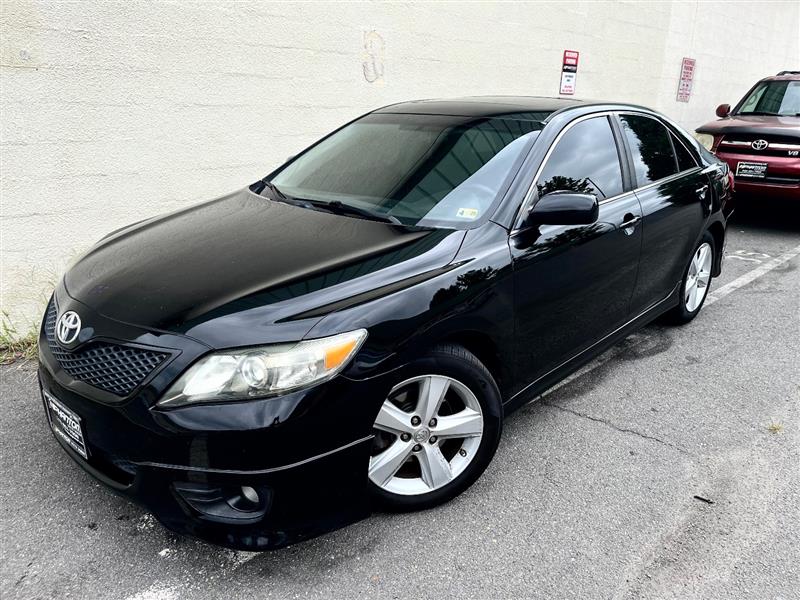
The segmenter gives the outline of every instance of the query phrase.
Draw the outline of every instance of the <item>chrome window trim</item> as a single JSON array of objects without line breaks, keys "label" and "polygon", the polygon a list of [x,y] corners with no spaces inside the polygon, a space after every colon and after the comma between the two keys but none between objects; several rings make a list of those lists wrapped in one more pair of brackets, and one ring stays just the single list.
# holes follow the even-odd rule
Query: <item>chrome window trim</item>
[{"label": "chrome window trim", "polygon": [[[648,117],[660,123],[672,137],[677,139],[689,152],[693,159],[695,158],[691,151],[686,147],[685,143],[674,134],[661,118],[647,113],[634,110],[626,109],[622,110],[610,110],[584,115],[568,123],[559,133],[549,147],[526,193],[522,203],[522,208],[517,215],[511,233],[513,234],[521,230],[520,223],[526,213],[530,209],[529,205],[538,180],[552,153],[561,139],[571,127],[590,118],[614,116],[625,114]],[[702,169],[701,165],[696,165],[695,167],[682,171],[647,184],[598,201],[598,206],[603,205],[657,185],[667,183],[683,175]]]},{"label": "chrome window trim", "polygon": [[644,190],[660,185],[668,183],[680,177],[695,171],[699,171],[702,169],[698,166],[691,168],[660,179],[656,181],[650,183],[644,186],[638,187],[631,191],[635,193]]}]

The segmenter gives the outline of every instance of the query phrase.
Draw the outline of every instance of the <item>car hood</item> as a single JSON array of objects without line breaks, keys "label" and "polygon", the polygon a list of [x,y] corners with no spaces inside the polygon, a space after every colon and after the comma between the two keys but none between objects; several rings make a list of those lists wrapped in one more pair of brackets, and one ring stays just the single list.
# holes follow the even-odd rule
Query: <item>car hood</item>
[{"label": "car hood", "polygon": [[[246,189],[218,199],[122,229],[101,240],[71,267],[63,279],[67,294],[106,317],[129,324],[190,335],[213,346],[238,345],[297,338],[310,329],[323,315],[351,299],[368,293],[373,300],[377,290],[397,291],[396,282],[409,280],[447,265],[454,258],[465,231],[408,227],[316,211],[267,199]],[[264,328],[285,323],[283,334],[278,327]]]},{"label": "car hood", "polygon": [[786,135],[800,137],[800,117],[793,117],[789,116],[783,117],[760,115],[733,115],[710,122],[698,128],[696,132],[713,134],[744,134],[763,135],[767,134],[776,135]]}]

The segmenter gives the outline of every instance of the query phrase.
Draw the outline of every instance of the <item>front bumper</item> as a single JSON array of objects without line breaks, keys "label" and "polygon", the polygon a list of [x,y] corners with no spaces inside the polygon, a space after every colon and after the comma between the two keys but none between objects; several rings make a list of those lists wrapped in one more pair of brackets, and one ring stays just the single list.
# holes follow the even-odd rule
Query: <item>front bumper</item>
[{"label": "front bumper", "polygon": [[[176,452],[184,447],[187,461],[172,465],[156,454],[148,460],[133,450],[142,447],[142,437],[134,426],[125,427],[98,416],[97,407],[91,408],[92,400],[78,397],[57,385],[45,367],[38,372],[42,387],[83,418],[89,458],[84,459],[57,436],[55,438],[78,465],[112,490],[144,507],[169,529],[232,548],[251,550],[275,549],[319,535],[364,518],[370,514],[367,474],[372,436],[366,435],[349,443],[301,460],[257,469],[214,468],[208,465],[216,461],[209,452],[219,452],[224,446],[232,456],[248,453],[250,444],[260,445],[267,454],[272,431],[262,431],[260,444],[257,437],[242,435],[240,444],[233,441],[236,435],[224,442],[218,436],[229,437],[230,432],[196,432],[189,435],[172,432]],[[228,502],[239,494],[243,486],[256,490],[259,500],[241,510]],[[120,447],[127,446],[130,451],[107,447],[102,440],[110,433],[120,441]],[[301,447],[303,440],[301,436],[295,442]],[[93,435],[102,428],[104,435]],[[119,410],[104,406],[104,410]],[[308,431],[309,436],[319,432]]]},{"label": "front bumper", "polygon": [[[368,434],[343,445],[303,459],[260,468],[239,469],[210,467],[216,460],[211,453],[224,452],[232,456],[247,452],[249,444],[260,445],[266,452],[273,432],[263,430],[260,436],[236,435],[234,431],[181,433],[164,431],[162,435],[173,440],[176,452],[185,451],[186,460],[177,464],[164,462],[160,455],[149,455],[142,443],[143,437],[135,425],[123,426],[115,420],[103,418],[97,411],[119,411],[114,407],[91,407],[95,402],[75,395],[57,384],[44,366],[39,371],[40,385],[83,419],[88,459],[83,458],[58,437],[54,436],[69,456],[83,469],[117,493],[144,507],[169,529],[231,548],[251,550],[275,549],[313,537],[364,518],[370,514],[367,473],[372,436]],[[235,502],[244,486],[257,492],[258,500],[243,507]],[[103,441],[113,437],[120,441],[119,446],[110,448]],[[322,426],[319,432],[309,431],[307,435],[323,434]],[[220,434],[228,440],[223,443],[219,438]],[[375,382],[355,385],[373,386]],[[302,436],[295,443],[302,445]]]},{"label": "front bumper", "polygon": [[[768,156],[721,151],[717,151],[717,156],[726,161],[734,175],[734,191],[738,194],[756,194],[771,198],[791,200],[800,200],[800,158]],[[738,162],[762,162],[767,163],[767,177],[762,180],[736,176]]]},{"label": "front bumper", "polygon": [[[57,295],[61,310],[78,309],[87,322],[93,324],[97,339],[134,340],[139,344],[169,349],[173,357],[126,397],[115,397],[69,376],[51,350],[45,332],[40,335],[39,380],[41,387],[80,419],[88,458],[84,459],[56,435],[65,451],[87,472],[120,494],[145,507],[169,529],[233,548],[256,550],[277,548],[324,533],[369,515],[367,474],[374,419],[392,385],[388,374],[357,381],[342,375],[322,384],[278,397],[212,405],[201,405],[162,410],[156,407],[157,399],[180,373],[210,348],[185,336],[135,330],[129,325],[112,322],[63,294]],[[245,490],[258,499],[249,501]]]}]

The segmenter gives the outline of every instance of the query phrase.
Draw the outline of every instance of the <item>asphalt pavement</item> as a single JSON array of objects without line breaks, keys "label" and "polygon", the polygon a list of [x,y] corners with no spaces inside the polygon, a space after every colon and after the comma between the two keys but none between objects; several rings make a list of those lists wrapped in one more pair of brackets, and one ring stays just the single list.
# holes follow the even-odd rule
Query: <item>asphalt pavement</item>
[{"label": "asphalt pavement", "polygon": [[144,511],[107,491],[71,462],[50,435],[39,401],[33,364],[0,367],[0,598],[26,598],[152,600],[291,598],[638,598],[797,599],[800,592],[800,215],[777,207],[741,211],[730,226],[724,275],[713,282],[711,302],[691,325],[675,328],[654,324],[623,341],[578,375],[508,418],[503,440],[491,467],[469,491],[445,506],[417,514],[379,515],[325,536],[281,551],[258,554],[225,550],[169,533]]}]

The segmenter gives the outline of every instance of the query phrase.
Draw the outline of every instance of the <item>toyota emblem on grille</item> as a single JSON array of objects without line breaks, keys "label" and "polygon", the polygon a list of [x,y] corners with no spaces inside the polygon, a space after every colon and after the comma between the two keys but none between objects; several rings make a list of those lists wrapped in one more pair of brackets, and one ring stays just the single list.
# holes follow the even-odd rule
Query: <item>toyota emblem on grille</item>
[{"label": "toyota emblem on grille", "polygon": [[65,345],[71,344],[77,338],[81,328],[81,320],[78,314],[73,311],[67,311],[61,315],[58,321],[56,329],[57,337],[59,342]]},{"label": "toyota emblem on grille", "polygon": [[769,144],[766,140],[762,139],[757,139],[751,143],[751,146],[754,150],[761,151],[767,148]]}]

